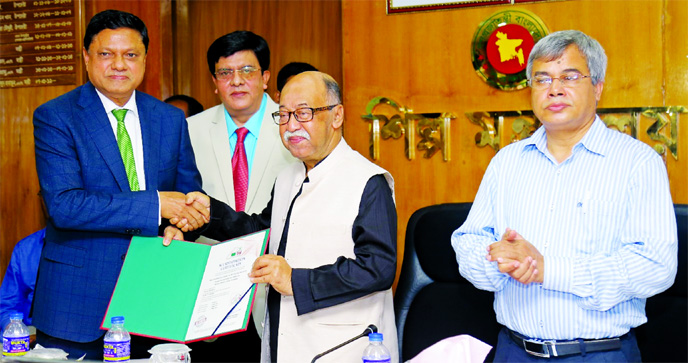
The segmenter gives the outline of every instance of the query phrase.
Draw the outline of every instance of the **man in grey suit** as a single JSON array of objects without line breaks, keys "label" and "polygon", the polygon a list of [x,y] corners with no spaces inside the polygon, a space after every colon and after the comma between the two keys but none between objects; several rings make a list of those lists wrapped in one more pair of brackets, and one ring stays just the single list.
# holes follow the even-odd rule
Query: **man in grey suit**
[{"label": "man in grey suit", "polygon": [[[278,128],[270,115],[279,108],[265,92],[269,78],[270,52],[267,42],[260,36],[248,31],[236,31],[220,37],[212,43],[207,52],[207,60],[212,79],[222,103],[188,119],[189,132],[198,168],[203,179],[203,188],[207,194],[226,203],[233,208],[251,213],[260,213],[270,199],[273,186],[278,173],[286,165],[297,160],[282,146]],[[257,329],[249,328],[247,332],[220,338],[224,342],[210,345],[202,343],[194,350],[194,360],[212,358],[213,351],[231,344],[243,347],[237,351],[247,352],[248,356],[223,356],[222,359],[235,359],[239,361],[258,361],[260,354],[259,334],[263,331],[262,324],[264,316],[265,286],[261,284],[256,290],[256,299],[253,310],[253,319]]]},{"label": "man in grey suit", "polygon": [[278,128],[270,115],[278,110],[278,106],[265,92],[269,78],[270,53],[267,42],[260,36],[248,31],[236,31],[219,38],[212,43],[207,52],[207,60],[212,79],[222,103],[188,119],[192,145],[195,152],[197,164],[203,178],[203,189],[211,196],[236,208],[234,181],[232,162],[238,138],[236,131],[243,127],[248,129],[244,142],[249,174],[248,181],[248,190],[243,210],[249,213],[260,212],[270,199],[270,193],[277,175],[283,166],[296,160],[281,144]]}]

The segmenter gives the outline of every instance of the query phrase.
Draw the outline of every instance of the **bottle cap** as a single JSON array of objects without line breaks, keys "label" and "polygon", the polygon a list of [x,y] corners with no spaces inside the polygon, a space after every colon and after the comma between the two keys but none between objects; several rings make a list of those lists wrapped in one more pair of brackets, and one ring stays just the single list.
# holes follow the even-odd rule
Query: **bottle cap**
[{"label": "bottle cap", "polygon": [[122,316],[113,316],[111,319],[111,324],[123,324],[124,322],[124,317]]},{"label": "bottle cap", "polygon": [[23,318],[23,313],[19,312],[15,312],[10,314],[10,320],[16,320],[14,319],[22,320]]},{"label": "bottle cap", "polygon": [[369,341],[383,341],[383,334],[381,333],[371,333],[367,336],[369,336]]}]

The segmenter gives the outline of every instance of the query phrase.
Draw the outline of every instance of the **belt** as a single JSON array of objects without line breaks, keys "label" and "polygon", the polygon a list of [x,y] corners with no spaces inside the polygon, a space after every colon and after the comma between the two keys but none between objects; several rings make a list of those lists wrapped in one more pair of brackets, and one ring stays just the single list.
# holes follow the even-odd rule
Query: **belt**
[{"label": "belt", "polygon": [[531,339],[507,328],[510,338],[520,346],[522,346],[527,353],[537,357],[546,358],[570,355],[581,354],[584,352],[592,352],[621,349],[621,337],[592,340],[572,340],[568,341],[546,340],[537,340]]}]

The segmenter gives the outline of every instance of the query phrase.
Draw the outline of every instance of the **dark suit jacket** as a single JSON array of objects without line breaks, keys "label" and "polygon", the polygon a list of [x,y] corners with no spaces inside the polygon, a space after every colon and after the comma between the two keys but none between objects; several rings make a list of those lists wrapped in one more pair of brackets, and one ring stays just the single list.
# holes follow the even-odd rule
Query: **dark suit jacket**
[{"label": "dark suit jacket", "polygon": [[55,337],[80,342],[94,341],[104,334],[99,328],[120,271],[132,235],[155,236],[159,234],[159,203],[157,191],[178,191],[184,193],[201,190],[201,178],[197,169],[183,112],[141,92],[135,92],[141,126],[146,184],[146,191],[131,192],[114,134],[103,106],[91,82],[42,105],[34,113],[34,132],[37,170],[41,188],[49,214],[45,245],[41,259],[34,303],[34,325],[43,332]]}]

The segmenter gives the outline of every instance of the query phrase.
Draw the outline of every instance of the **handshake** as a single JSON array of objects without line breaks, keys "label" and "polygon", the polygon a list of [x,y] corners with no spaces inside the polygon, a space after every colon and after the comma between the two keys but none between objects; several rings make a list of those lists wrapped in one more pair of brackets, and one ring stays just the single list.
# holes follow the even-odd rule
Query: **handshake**
[{"label": "handshake", "polygon": [[210,200],[208,196],[200,192],[192,192],[185,194],[178,192],[159,192],[160,202],[161,217],[169,220],[172,226],[168,226],[165,230],[165,241],[169,242],[172,238],[177,239],[183,239],[183,232],[189,232],[200,228],[210,221]]}]

